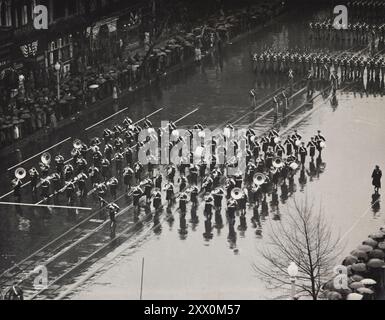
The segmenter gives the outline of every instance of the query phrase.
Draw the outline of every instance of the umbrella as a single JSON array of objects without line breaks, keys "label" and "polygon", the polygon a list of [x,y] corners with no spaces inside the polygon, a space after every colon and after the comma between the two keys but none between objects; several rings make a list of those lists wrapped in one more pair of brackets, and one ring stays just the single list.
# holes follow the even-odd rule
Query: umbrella
[{"label": "umbrella", "polygon": [[376,285],[377,283],[374,279],[368,278],[364,278],[366,279],[362,279],[360,282],[365,285]]},{"label": "umbrella", "polygon": [[357,291],[362,294],[368,294],[370,295],[374,293],[374,291],[368,288],[362,287],[363,288],[358,288]]},{"label": "umbrella", "polygon": [[376,248],[378,244],[379,243],[371,238],[369,238],[367,239],[364,241],[363,240],[363,245],[367,245],[372,247],[375,248]]},{"label": "umbrella", "polygon": [[362,281],[360,280],[365,279],[361,276],[356,274],[357,275],[354,275],[350,278],[354,281]]},{"label": "umbrella", "polygon": [[358,262],[358,258],[356,256],[350,255],[351,256],[347,256],[343,261],[342,264],[345,266],[351,265]]},{"label": "umbrella", "polygon": [[367,254],[363,251],[359,250],[353,250],[351,253],[351,255],[356,257],[360,259],[367,260],[368,258]]},{"label": "umbrella", "polygon": [[356,293],[352,293],[348,294],[348,295],[346,299],[349,300],[362,300],[363,296],[363,295]]},{"label": "umbrella", "polygon": [[374,249],[373,251],[369,252],[369,257],[372,258],[384,259],[385,255],[385,254],[382,250],[378,249]]},{"label": "umbrella", "polygon": [[360,245],[356,248],[359,250],[363,251],[367,253],[373,250],[373,247],[369,245],[363,244],[361,245]]},{"label": "umbrella", "polygon": [[367,270],[366,268],[366,264],[364,263],[356,263],[352,265],[351,266],[353,271],[358,272],[363,272]]},{"label": "umbrella", "polygon": [[342,299],[342,295],[339,293],[335,291],[330,291],[327,295],[327,299],[330,300],[340,300]]},{"label": "umbrella", "polygon": [[350,284],[349,287],[354,290],[358,289],[359,288],[364,287],[364,284],[360,282],[354,282]]},{"label": "umbrella", "polygon": [[377,240],[381,240],[385,237],[385,233],[381,231],[377,231],[379,232],[374,233],[368,236],[371,238]]},{"label": "umbrella", "polygon": [[385,262],[383,260],[375,258],[371,259],[370,259],[368,263],[367,261],[367,266],[371,268],[380,268],[384,266],[385,264]]}]

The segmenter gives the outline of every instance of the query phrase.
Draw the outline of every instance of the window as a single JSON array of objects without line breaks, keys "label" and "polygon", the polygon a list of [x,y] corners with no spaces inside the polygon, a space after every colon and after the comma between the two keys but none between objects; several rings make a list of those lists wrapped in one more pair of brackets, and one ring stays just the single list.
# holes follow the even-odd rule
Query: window
[{"label": "window", "polygon": [[23,5],[22,7],[21,16],[21,21],[22,25],[26,25],[28,22],[28,7],[27,5]]},{"label": "window", "polygon": [[68,15],[73,15],[77,13],[77,4],[76,6],[77,1],[75,0],[68,0]]},{"label": "window", "polygon": [[7,24],[7,7],[5,2],[0,2],[0,25],[2,26],[6,26]]}]

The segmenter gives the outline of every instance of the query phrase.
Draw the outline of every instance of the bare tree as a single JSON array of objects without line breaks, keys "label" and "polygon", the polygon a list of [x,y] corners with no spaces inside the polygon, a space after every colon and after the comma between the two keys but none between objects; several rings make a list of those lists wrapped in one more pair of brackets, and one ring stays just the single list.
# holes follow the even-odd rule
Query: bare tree
[{"label": "bare tree", "polygon": [[323,284],[330,279],[337,258],[341,252],[339,243],[340,237],[333,238],[331,230],[324,218],[321,209],[315,213],[313,204],[309,204],[307,198],[301,205],[294,199],[294,207],[290,209],[288,213],[282,221],[272,223],[269,235],[269,243],[265,248],[260,251],[264,261],[259,264],[253,264],[253,267],[259,277],[265,281],[273,288],[286,288],[292,284],[287,271],[290,262],[294,262],[298,267],[298,273],[295,284],[297,295],[303,294],[311,296],[313,300],[317,300]]}]

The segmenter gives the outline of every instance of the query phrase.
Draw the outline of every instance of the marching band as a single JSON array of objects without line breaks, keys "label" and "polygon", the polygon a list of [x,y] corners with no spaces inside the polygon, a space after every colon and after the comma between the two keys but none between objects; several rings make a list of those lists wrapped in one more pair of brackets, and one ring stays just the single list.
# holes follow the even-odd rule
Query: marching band
[{"label": "marching band", "polygon": [[[224,164],[216,160],[226,155],[226,148],[217,144],[219,136],[213,137],[211,147],[212,155],[209,162],[206,161],[203,144],[190,154],[188,161],[182,161],[177,165],[170,164],[165,167],[151,163],[144,165],[138,161],[138,152],[142,144],[137,140],[141,129],[140,125],[133,125],[131,119],[125,118],[122,126],[116,125],[113,130],[105,129],[103,133],[104,139],[92,138],[89,146],[77,139],[73,143],[70,161],[65,161],[61,153],[54,156],[55,165],[51,167],[51,157],[49,153],[45,153],[41,156],[40,171],[33,167],[28,171],[31,181],[31,190],[34,200],[40,198],[40,203],[49,204],[52,197],[55,204],[63,198],[70,207],[77,201],[86,201],[91,194],[99,203],[99,207],[107,210],[111,223],[111,234],[114,234],[119,207],[114,202],[118,197],[118,190],[123,182],[125,195],[132,196],[132,202],[136,215],[140,214],[142,203],[141,198],[145,197],[145,206],[149,207],[151,203],[156,212],[162,209],[162,192],[165,192],[165,199],[169,208],[178,199],[180,212],[185,213],[188,201],[197,208],[200,194],[204,196],[204,216],[210,221],[214,211],[221,211],[223,198],[227,198],[227,210],[230,221],[234,222],[234,213],[238,210],[243,218],[245,216],[247,203],[258,206],[272,186],[275,189],[293,175],[299,167],[304,167],[307,155],[313,160],[317,151],[320,157],[326,141],[319,130],[306,145],[297,129],[282,142],[278,132],[272,129],[266,134],[259,138],[251,127],[246,134],[246,171],[237,170],[235,174],[230,174],[229,168],[236,168],[240,155],[238,142],[230,137],[234,128],[229,122],[221,138],[231,140],[229,145],[235,150],[235,156],[230,157]],[[22,203],[21,184],[27,173],[25,169],[19,167],[15,172],[15,178],[12,182],[15,200]],[[152,130],[151,139],[159,143],[162,135],[168,130],[170,135],[177,134],[175,123],[165,128],[161,128],[157,131]],[[180,137],[169,145],[169,153],[175,144],[181,141],[191,144],[191,132],[184,137]],[[144,126],[149,128],[153,125],[147,118]],[[198,124],[193,127],[203,132],[203,126]]]}]

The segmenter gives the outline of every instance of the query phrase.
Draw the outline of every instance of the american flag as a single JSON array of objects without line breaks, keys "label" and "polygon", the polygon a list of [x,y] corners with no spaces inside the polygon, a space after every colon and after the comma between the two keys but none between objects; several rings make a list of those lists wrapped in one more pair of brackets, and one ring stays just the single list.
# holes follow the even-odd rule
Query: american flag
[{"label": "american flag", "polygon": [[31,55],[31,56],[35,56],[37,52],[38,44],[38,40],[37,40],[33,42],[22,46],[20,46],[21,51],[25,58],[26,58]]}]

